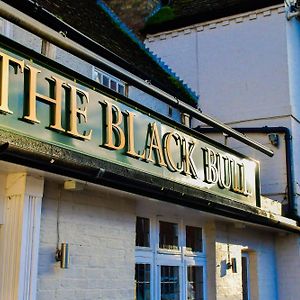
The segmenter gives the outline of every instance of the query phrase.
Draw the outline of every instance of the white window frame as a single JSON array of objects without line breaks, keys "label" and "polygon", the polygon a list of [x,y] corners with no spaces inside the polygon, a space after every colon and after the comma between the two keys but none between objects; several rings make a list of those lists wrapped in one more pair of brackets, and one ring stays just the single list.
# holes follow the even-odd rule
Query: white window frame
[{"label": "white window frame", "polygon": [[[112,75],[94,66],[93,65],[92,76],[93,80],[97,81],[99,83],[104,86],[105,86],[118,93],[124,96],[128,96],[128,91],[127,84],[123,81]],[[103,82],[103,76],[104,76],[108,77],[109,81],[109,86],[104,85]],[[116,90],[112,89],[111,86],[111,81],[115,81],[116,83]],[[119,86],[122,86],[124,89],[124,94],[119,93]],[[100,75],[100,81],[97,80],[97,79]]]},{"label": "white window frame", "polygon": [[[180,300],[186,300],[187,296],[187,266],[199,266],[203,267],[203,295],[204,299],[207,299],[207,293],[206,289],[207,281],[206,242],[205,244],[205,232],[203,229],[204,224],[196,222],[188,222],[179,218],[173,218],[161,216],[154,216],[142,214],[137,214],[137,216],[149,219],[150,233],[150,247],[136,247],[135,256],[135,262],[141,264],[150,264],[150,290],[151,294],[150,299],[155,300],[160,299],[161,293],[161,285],[160,281],[161,277],[161,266],[179,266],[180,294]],[[165,249],[159,248],[159,221],[174,223],[178,224],[178,242],[179,250]],[[194,252],[186,250],[186,226],[190,226],[197,227],[202,229],[202,252]]]}]

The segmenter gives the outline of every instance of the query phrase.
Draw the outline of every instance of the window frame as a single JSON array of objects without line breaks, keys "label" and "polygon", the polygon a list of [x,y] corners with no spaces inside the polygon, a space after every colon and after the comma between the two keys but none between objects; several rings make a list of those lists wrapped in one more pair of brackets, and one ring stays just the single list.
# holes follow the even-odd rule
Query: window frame
[{"label": "window frame", "polygon": [[[92,79],[99,83],[100,84],[123,96],[128,97],[128,85],[127,83],[112,75],[94,66],[93,65],[92,72]],[[104,84],[103,83],[103,78],[104,76],[108,78],[108,86]],[[116,82],[116,89],[112,89],[111,84],[112,80],[114,82]],[[124,94],[120,93],[119,90],[119,86],[122,86],[124,90]],[[100,75],[99,82],[97,79]]]},{"label": "window frame", "polygon": [[[161,285],[160,281],[161,277],[161,266],[179,266],[180,293],[180,300],[187,300],[188,287],[187,272],[189,266],[199,266],[203,268],[203,299],[207,299],[207,293],[206,289],[207,281],[207,269],[205,235],[204,224],[198,221],[194,222],[189,221],[176,217],[172,218],[170,217],[145,214],[137,214],[138,217],[148,218],[150,222],[150,247],[135,247],[135,259],[136,263],[150,263],[150,282],[151,300],[155,300],[160,299],[161,293]],[[178,250],[170,249],[163,249],[159,248],[159,221],[173,223],[178,224],[178,244],[179,248]],[[186,226],[191,226],[201,228],[202,232],[202,252],[196,252],[186,250]]]}]

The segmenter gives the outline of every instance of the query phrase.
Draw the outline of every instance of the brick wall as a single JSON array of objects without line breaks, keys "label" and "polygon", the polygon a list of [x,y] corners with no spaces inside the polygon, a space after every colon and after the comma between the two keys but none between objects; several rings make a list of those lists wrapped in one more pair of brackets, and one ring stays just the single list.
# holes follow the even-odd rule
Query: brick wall
[{"label": "brick wall", "polygon": [[300,274],[300,243],[299,236],[291,234],[286,234],[282,233],[277,239],[276,243],[277,255],[278,285],[279,295],[278,300],[294,300],[299,298],[300,292],[299,278]]},{"label": "brick wall", "polygon": [[[215,231],[215,254],[216,294],[216,299],[221,300],[242,300],[242,285],[241,262],[241,257],[243,252],[248,253],[250,262],[249,266],[250,272],[250,294],[252,300],[273,300],[277,299],[277,285],[275,239],[273,234],[252,228],[247,226],[239,228],[235,228],[234,224],[217,223]],[[237,274],[230,269],[226,269],[226,264],[230,258],[236,258],[237,268]],[[210,272],[209,267],[214,265],[209,261],[215,257],[208,254],[208,272]],[[213,295],[213,292],[208,293]]]},{"label": "brick wall", "polygon": [[[125,198],[124,193],[112,192],[105,188],[96,194],[92,191],[74,192],[68,192],[63,189],[60,196],[59,185],[47,182],[45,186],[45,195],[43,201],[41,223],[38,284],[38,292],[37,296],[38,300],[72,299],[132,300],[134,293],[134,251],[135,227],[134,202]],[[59,197],[60,198],[59,220],[60,242],[65,241],[69,243],[70,253],[70,269],[60,269],[59,264],[55,260],[55,256],[57,237],[57,210]]]}]

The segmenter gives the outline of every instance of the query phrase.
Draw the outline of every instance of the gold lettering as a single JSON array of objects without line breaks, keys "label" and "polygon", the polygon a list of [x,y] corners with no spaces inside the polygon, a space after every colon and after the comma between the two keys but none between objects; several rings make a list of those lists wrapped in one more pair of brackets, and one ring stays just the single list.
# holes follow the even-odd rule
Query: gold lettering
[{"label": "gold lettering", "polygon": [[218,183],[221,188],[225,188],[230,189],[231,185],[230,163],[230,161],[228,157],[221,154],[217,154],[218,158],[219,172],[219,178]]},{"label": "gold lettering", "polygon": [[231,162],[232,176],[232,184],[231,188],[234,192],[247,195],[245,193],[245,184],[244,186],[245,180],[245,170],[244,165],[243,163],[239,163],[235,161],[232,160]]},{"label": "gold lettering", "polygon": [[192,158],[192,154],[194,150],[195,146],[195,144],[192,140],[192,142],[188,142],[184,139],[183,138],[182,145],[183,149],[182,153],[183,169],[183,174],[192,176],[194,178],[198,178],[197,171],[196,173],[196,168],[194,162]]},{"label": "gold lettering", "polygon": [[140,154],[136,153],[135,149],[134,134],[134,118],[135,114],[131,112],[127,111],[126,112],[127,116],[128,116],[127,120],[128,132],[128,146],[127,155],[137,158],[145,159],[146,153],[145,149],[142,154]]},{"label": "gold lettering", "polygon": [[0,97],[0,112],[3,113],[8,114],[12,114],[13,112],[9,109],[8,102],[9,81],[9,67],[10,63],[14,64],[15,66],[15,72],[16,74],[19,66],[21,73],[25,72],[24,71],[24,61],[19,60],[9,56],[8,55],[1,52],[0,51],[1,63],[1,81],[0,86],[1,90]]},{"label": "gold lettering", "polygon": [[51,105],[52,110],[54,107],[54,120],[53,124],[50,124],[50,128],[60,131],[66,131],[62,127],[62,120],[61,116],[62,106],[62,86],[64,83],[62,80],[53,76],[49,80],[54,82],[55,87],[54,90],[54,99],[47,96],[37,93],[37,76],[41,71],[31,66],[27,65],[25,67],[29,69],[29,81],[28,114],[23,116],[23,118],[33,123],[41,123],[37,118],[36,105],[37,100],[41,100],[46,103]]},{"label": "gold lettering", "polygon": [[[120,126],[122,122],[122,113],[118,106],[115,105],[105,101],[104,102],[107,108],[106,111],[106,141],[104,145],[105,146],[110,149],[119,150],[123,149],[125,145],[125,135],[123,131]],[[113,122],[114,117],[115,115],[115,122]],[[115,143],[114,140],[114,135],[115,137]],[[118,143],[118,145],[115,144]]]},{"label": "gold lettering", "polygon": [[148,138],[150,135],[150,144],[148,147],[148,155],[146,156],[146,160],[147,162],[150,161],[154,163],[155,162],[153,158],[152,157],[152,152],[155,151],[156,156],[157,160],[157,164],[160,166],[167,166],[165,162],[164,161],[163,153],[161,143],[160,137],[159,135],[157,126],[155,122],[153,122],[150,126],[150,130],[148,130]]},{"label": "gold lettering", "polygon": [[[175,172],[182,172],[183,168],[183,165],[179,163],[175,164],[171,152],[171,139],[173,138],[175,142],[176,146],[181,146],[181,138],[178,133],[170,132],[164,136],[164,146],[165,160],[170,171]],[[180,151],[181,153],[181,148]]]},{"label": "gold lettering", "polygon": [[[89,130],[89,133],[85,132],[81,135],[78,131],[77,124],[77,120],[81,120],[81,118],[83,119],[84,123],[87,123],[87,105],[89,102],[89,94],[83,90],[78,88],[77,87],[70,84],[66,84],[70,89],[70,116],[69,129],[67,133],[75,137],[83,139],[90,140],[92,134],[92,130]],[[79,98],[83,106],[81,109],[77,105],[77,98]]]},{"label": "gold lettering", "polygon": [[217,158],[216,154],[212,149],[208,148],[202,148],[202,149],[204,152],[204,171],[205,177],[204,181],[208,183],[215,183],[218,181],[217,162]]},{"label": "gold lettering", "polygon": [[[246,171],[245,171],[244,180],[244,195],[248,196],[252,196],[251,186],[249,189],[248,184],[246,173]],[[245,168],[244,168],[244,170],[247,170]]]}]

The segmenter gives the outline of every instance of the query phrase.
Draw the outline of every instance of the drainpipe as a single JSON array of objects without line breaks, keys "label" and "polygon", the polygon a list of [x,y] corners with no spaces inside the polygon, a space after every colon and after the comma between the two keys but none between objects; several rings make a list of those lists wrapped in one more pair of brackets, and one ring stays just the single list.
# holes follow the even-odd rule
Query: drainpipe
[{"label": "drainpipe", "polygon": [[[288,207],[288,217],[300,222],[300,218],[297,213],[296,203],[295,198],[296,198],[294,168],[293,157],[292,136],[289,128],[280,126],[281,127],[271,127],[265,126],[263,127],[251,127],[233,128],[237,131],[241,133],[264,133],[268,134],[273,133],[280,133],[284,134],[285,142],[286,165],[287,175],[287,185]],[[199,126],[194,129],[201,133],[220,133],[219,129],[211,128],[203,128]]]}]

